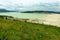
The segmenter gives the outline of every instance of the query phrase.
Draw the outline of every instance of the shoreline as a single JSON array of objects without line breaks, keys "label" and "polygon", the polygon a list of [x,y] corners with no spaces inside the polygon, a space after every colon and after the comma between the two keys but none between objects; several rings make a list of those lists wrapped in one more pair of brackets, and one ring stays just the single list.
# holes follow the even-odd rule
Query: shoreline
[{"label": "shoreline", "polygon": [[[48,25],[59,26],[60,28],[60,14],[51,14],[49,15],[44,18],[23,18],[13,17],[13,15],[11,19],[11,17],[7,17],[7,19],[14,20],[24,21],[34,23],[44,24]],[[6,14],[6,16],[7,16],[7,15]],[[8,14],[8,16],[9,16],[9,15]],[[4,17],[4,19],[5,19],[5,18]]]}]

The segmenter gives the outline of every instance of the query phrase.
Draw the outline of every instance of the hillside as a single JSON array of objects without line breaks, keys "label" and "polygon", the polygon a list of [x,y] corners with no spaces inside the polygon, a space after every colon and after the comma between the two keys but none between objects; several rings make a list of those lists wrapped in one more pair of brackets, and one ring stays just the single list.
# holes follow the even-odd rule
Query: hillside
[{"label": "hillside", "polygon": [[24,11],[21,13],[51,13],[49,14],[54,13],[60,14],[60,12],[50,11]]},{"label": "hillside", "polygon": [[17,12],[12,10],[1,9],[0,8],[0,12]]},{"label": "hillside", "polygon": [[60,28],[59,28],[55,26],[48,25],[40,24],[33,23],[25,22],[14,20],[8,20],[0,19],[0,40],[60,40]]}]

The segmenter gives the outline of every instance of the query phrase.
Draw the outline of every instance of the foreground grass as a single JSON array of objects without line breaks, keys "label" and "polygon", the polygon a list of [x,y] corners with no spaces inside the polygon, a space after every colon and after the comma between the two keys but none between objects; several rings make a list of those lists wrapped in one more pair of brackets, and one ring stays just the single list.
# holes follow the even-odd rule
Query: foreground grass
[{"label": "foreground grass", "polygon": [[41,24],[30,23],[17,21],[7,20],[0,20],[0,40],[60,40],[60,28],[54,26]]}]

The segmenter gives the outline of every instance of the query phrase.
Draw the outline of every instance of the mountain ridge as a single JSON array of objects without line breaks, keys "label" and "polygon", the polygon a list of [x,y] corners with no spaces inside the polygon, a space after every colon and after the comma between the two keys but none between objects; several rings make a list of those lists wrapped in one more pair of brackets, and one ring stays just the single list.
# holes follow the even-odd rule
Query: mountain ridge
[{"label": "mountain ridge", "polygon": [[15,11],[3,9],[0,9],[0,12],[17,12]]},{"label": "mountain ridge", "polygon": [[59,13],[60,15],[60,12],[50,11],[25,11],[21,13]]}]

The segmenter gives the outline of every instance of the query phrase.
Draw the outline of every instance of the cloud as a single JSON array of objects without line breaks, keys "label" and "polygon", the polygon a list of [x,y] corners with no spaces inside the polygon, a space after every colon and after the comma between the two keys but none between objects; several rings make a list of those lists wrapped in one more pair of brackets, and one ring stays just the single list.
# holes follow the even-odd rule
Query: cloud
[{"label": "cloud", "polygon": [[[19,11],[23,10],[21,11],[30,10],[59,10],[60,8],[59,4],[60,5],[59,1],[60,3],[60,0],[0,0],[0,8],[4,8],[8,10],[21,10]],[[58,3],[58,4],[57,5],[57,3]],[[58,8],[57,9],[57,7],[58,7]]]},{"label": "cloud", "polygon": [[56,2],[60,0],[0,0],[0,2],[2,2],[4,4],[21,4],[25,6],[26,4],[26,6],[29,5],[37,4],[41,2],[44,3],[50,3],[48,2],[52,3],[50,2]]}]

